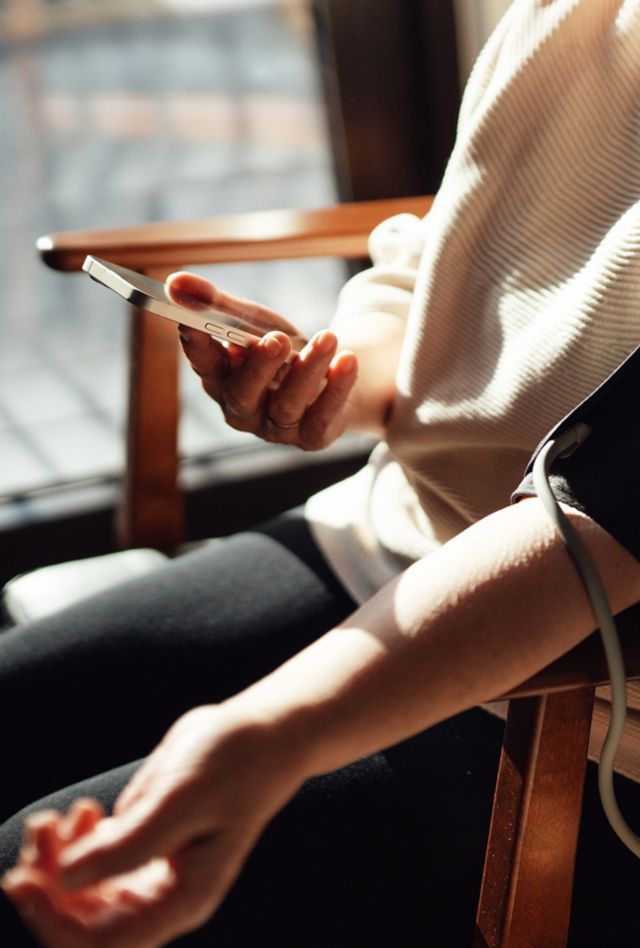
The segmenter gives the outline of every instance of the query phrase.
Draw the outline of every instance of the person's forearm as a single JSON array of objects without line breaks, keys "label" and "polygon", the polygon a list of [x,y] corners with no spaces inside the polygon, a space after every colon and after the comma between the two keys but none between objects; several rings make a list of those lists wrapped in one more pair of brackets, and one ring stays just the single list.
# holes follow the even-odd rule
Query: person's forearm
[{"label": "person's forearm", "polygon": [[[288,762],[295,760],[303,778],[333,769],[403,739],[473,705],[499,696],[573,646],[593,630],[594,620],[585,594],[564,548],[537,501],[527,501],[486,519],[404,573],[340,626],[230,702],[242,713],[266,723],[276,754],[281,747]],[[585,518],[577,516],[578,528],[589,544],[616,612],[640,599],[640,565],[609,536]]]},{"label": "person's forearm", "polygon": [[347,428],[351,430],[369,432],[382,437],[395,399],[395,383],[397,367],[405,331],[405,321],[398,316],[384,313],[373,313],[342,321],[331,329],[336,332],[339,342],[338,348],[353,351],[358,359],[358,380],[349,398]]}]

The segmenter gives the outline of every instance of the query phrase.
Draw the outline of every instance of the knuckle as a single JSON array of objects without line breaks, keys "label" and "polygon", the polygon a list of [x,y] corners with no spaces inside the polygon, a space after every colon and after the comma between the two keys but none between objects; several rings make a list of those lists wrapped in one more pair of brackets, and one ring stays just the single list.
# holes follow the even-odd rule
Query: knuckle
[{"label": "knuckle", "polygon": [[307,450],[316,450],[324,446],[326,438],[326,434],[329,422],[329,419],[323,415],[311,415],[305,421],[303,432],[303,444]]},{"label": "knuckle", "polygon": [[299,421],[304,412],[304,410],[288,401],[280,398],[272,397],[269,404],[269,415],[278,423],[284,425],[294,424],[295,422]]},{"label": "knuckle", "polygon": [[224,394],[221,404],[224,413],[227,420],[233,419],[241,421],[247,418],[252,412],[252,408],[245,399],[241,397],[237,397],[234,393],[227,390]]}]

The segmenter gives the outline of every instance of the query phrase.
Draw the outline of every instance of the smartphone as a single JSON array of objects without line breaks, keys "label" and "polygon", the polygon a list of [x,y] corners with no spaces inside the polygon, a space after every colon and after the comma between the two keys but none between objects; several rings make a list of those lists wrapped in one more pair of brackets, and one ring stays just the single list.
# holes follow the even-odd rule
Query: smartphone
[{"label": "smartphone", "polygon": [[[255,344],[262,336],[275,327],[265,326],[250,318],[234,316],[204,304],[202,310],[191,310],[170,300],[164,284],[137,272],[89,255],[85,258],[82,269],[95,281],[113,290],[130,303],[160,316],[202,331],[223,342],[249,347]],[[292,349],[288,361],[303,347],[306,341],[303,337],[288,333],[292,343]]]}]

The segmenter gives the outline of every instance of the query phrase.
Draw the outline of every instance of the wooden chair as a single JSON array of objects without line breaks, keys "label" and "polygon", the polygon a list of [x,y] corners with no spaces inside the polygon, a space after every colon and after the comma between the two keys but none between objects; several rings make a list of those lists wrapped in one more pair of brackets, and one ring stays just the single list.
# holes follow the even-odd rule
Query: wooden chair
[{"label": "wooden chair", "polygon": [[[598,637],[594,636],[507,696],[510,700],[504,745],[497,782],[476,926],[475,948],[559,948],[567,942],[573,875],[595,685],[608,681]],[[122,230],[78,231],[50,235],[37,242],[42,261],[57,271],[79,271],[86,254],[93,254],[162,279],[171,271],[191,265],[319,256],[366,257],[368,234],[379,221],[399,212],[427,213],[433,199],[427,196],[342,205],[320,210],[259,212],[183,223],[154,223]],[[182,503],[177,484],[177,351],[175,327],[169,322],[139,311],[131,322],[127,459],[118,523],[121,546],[152,546],[172,551],[183,538]],[[629,677],[640,677],[640,651],[631,645],[637,623],[631,610],[620,618]]]}]

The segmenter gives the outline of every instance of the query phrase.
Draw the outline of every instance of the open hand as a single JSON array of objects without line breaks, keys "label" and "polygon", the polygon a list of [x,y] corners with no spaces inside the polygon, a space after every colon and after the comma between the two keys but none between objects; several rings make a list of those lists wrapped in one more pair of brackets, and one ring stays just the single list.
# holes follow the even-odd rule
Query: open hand
[{"label": "open hand", "polygon": [[268,820],[294,794],[302,779],[289,765],[277,766],[278,754],[265,738],[261,726],[230,721],[221,706],[207,706],[193,710],[179,719],[134,777],[117,802],[113,817],[105,817],[95,801],[79,800],[66,816],[48,810],[27,821],[25,842],[17,866],[4,877],[1,885],[23,915],[25,923],[46,948],[158,948],[172,939],[203,924],[219,906]]},{"label": "open hand", "polygon": [[267,441],[295,445],[305,450],[318,450],[333,442],[346,428],[348,399],[357,377],[357,359],[351,351],[338,352],[337,337],[329,330],[320,331],[305,345],[289,366],[286,361],[292,350],[291,337],[297,334],[296,328],[273,310],[222,292],[206,280],[193,274],[183,272],[172,275],[167,281],[167,292],[175,302],[198,311],[204,305],[212,305],[230,314],[248,317],[255,323],[272,328],[256,345],[247,350],[237,346],[224,346],[206,333],[187,327],[180,329],[184,352],[195,372],[200,376],[204,389],[221,406],[226,422],[235,429],[250,432]]}]

